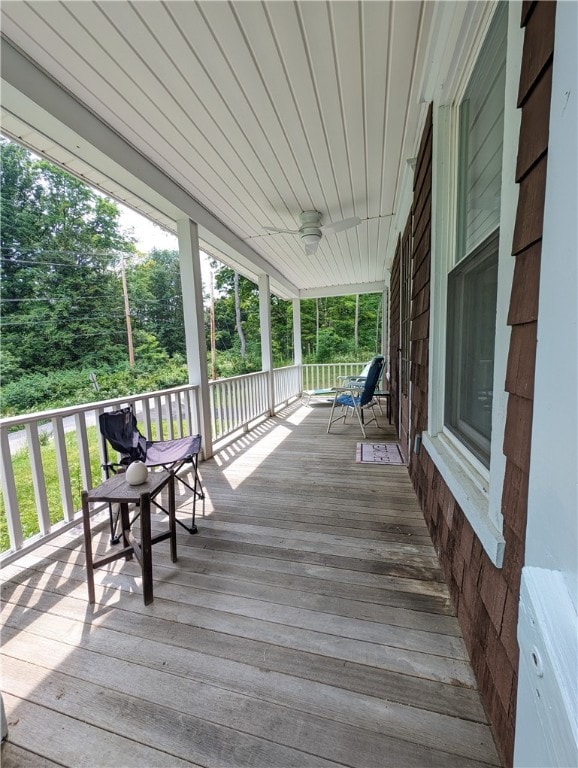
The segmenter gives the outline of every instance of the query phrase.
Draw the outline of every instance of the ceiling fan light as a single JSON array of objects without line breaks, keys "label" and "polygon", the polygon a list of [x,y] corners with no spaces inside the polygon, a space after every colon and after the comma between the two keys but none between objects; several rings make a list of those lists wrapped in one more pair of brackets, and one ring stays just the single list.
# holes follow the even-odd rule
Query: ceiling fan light
[{"label": "ceiling fan light", "polygon": [[308,232],[302,234],[302,239],[306,245],[312,245],[318,242],[321,238],[321,232]]}]

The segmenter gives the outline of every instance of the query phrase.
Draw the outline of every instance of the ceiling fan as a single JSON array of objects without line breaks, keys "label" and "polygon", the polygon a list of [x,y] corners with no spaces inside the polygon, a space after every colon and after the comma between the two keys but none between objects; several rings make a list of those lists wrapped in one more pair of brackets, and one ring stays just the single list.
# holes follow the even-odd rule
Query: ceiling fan
[{"label": "ceiling fan", "polygon": [[321,226],[322,213],[315,211],[304,211],[299,214],[299,220],[300,224],[299,229],[293,230],[265,227],[263,228],[269,232],[275,233],[298,234],[301,238],[305,246],[305,250],[306,254],[310,255],[315,253],[323,234],[333,232],[339,232],[352,227],[358,226],[361,222],[361,218],[355,217]]}]

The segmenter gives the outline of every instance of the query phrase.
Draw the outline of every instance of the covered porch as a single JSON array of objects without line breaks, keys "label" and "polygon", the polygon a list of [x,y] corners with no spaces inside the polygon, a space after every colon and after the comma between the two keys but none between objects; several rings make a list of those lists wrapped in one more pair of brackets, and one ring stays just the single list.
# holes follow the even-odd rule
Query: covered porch
[{"label": "covered porch", "polygon": [[[72,528],[6,566],[3,613],[3,689],[11,736],[3,748],[3,765],[12,766],[254,766],[460,766],[500,765],[458,624],[406,467],[356,464],[356,445],[362,438],[354,421],[326,435],[327,407],[307,407],[297,400],[220,450],[200,467],[206,494],[197,537],[178,530],[178,563],[171,564],[166,541],[154,548],[154,603],[144,607],[137,564],[118,561],[97,572],[97,602],[92,609],[87,600],[81,530]],[[396,439],[384,416],[378,428],[369,427],[367,441]],[[101,552],[109,546],[105,515],[95,539]],[[177,496],[179,514],[186,514],[191,500]],[[155,515],[154,527],[165,526],[165,518]]]}]

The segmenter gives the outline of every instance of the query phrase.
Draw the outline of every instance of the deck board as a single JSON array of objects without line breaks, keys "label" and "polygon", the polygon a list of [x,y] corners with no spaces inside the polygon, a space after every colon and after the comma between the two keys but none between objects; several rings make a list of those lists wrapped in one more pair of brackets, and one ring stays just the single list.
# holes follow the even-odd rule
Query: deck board
[{"label": "deck board", "polygon": [[[361,436],[354,424],[325,435],[326,409],[295,404],[202,464],[201,473],[208,497],[198,517],[199,535],[193,536],[178,528],[178,563],[171,563],[167,541],[153,548],[155,602],[144,607],[138,565],[120,560],[95,572],[97,604],[88,605],[82,543],[77,530],[63,535],[4,569],[2,624],[3,690],[10,728],[10,742],[2,750],[6,765],[125,766],[192,766],[284,768],[446,766],[500,765],[452,606],[405,468],[355,464],[355,447]],[[93,540],[99,555],[109,547],[104,519]],[[368,430],[368,441],[393,440],[391,428]],[[178,494],[179,515],[187,516],[191,499]],[[167,525],[162,513],[153,515],[153,528]]]}]

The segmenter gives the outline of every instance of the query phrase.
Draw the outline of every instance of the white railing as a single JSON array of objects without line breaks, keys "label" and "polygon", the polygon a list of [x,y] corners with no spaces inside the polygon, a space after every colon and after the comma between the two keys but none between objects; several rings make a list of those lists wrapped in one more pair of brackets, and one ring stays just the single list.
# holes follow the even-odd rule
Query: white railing
[{"label": "white railing", "polygon": [[302,390],[309,390],[321,389],[333,387],[339,385],[339,377],[344,377],[358,374],[363,370],[365,363],[346,363],[316,364],[308,364],[302,366]]},{"label": "white railing", "polygon": [[266,372],[258,372],[209,382],[211,422],[213,442],[216,442],[241,429],[248,429],[250,423],[269,413],[268,396],[268,376]]},{"label": "white railing", "polygon": [[[2,485],[2,540],[0,562],[6,564],[67,529],[79,525],[80,497],[82,489],[89,489],[103,480],[104,448],[98,426],[98,417],[104,411],[132,405],[141,431],[151,440],[168,439],[198,433],[200,422],[198,388],[190,384],[166,390],[122,397],[99,402],[0,419],[0,478]],[[335,386],[339,376],[356,375],[363,367],[363,363],[340,363],[334,364],[291,366],[274,369],[271,383],[266,371],[209,382],[212,442],[222,442],[300,396],[302,390]]]},{"label": "white railing", "polygon": [[288,403],[291,399],[300,395],[302,390],[301,386],[300,367],[295,365],[274,369],[273,372],[274,398],[274,407]]},{"label": "white railing", "polygon": [[222,441],[240,430],[248,430],[252,423],[268,415],[280,405],[287,403],[301,394],[300,373],[299,366],[289,366],[273,370],[273,402],[270,404],[269,377],[266,372],[258,372],[209,382],[210,405],[212,438],[214,442]]},{"label": "white railing", "polygon": [[132,405],[142,432],[152,439],[170,439],[198,433],[199,429],[197,387],[186,385],[161,391],[128,396],[99,402],[0,419],[0,475],[2,486],[3,521],[7,529],[3,533],[2,549],[9,547],[8,553],[0,556],[3,564],[79,523],[80,497],[82,489],[89,489],[103,480],[104,449],[98,426],[98,417],[104,411]]}]

